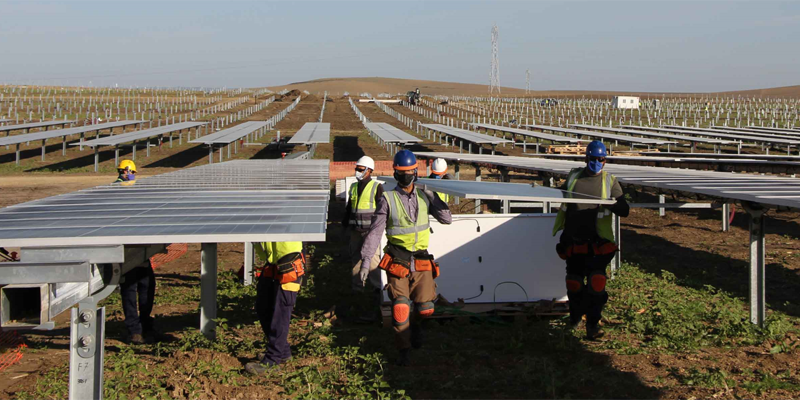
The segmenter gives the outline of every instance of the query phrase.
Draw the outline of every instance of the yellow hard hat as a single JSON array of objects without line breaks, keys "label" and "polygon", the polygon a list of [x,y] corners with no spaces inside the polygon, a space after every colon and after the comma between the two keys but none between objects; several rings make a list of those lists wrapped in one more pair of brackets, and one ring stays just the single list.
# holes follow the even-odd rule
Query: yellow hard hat
[{"label": "yellow hard hat", "polygon": [[132,172],[136,173],[136,167],[134,162],[130,160],[122,160],[119,165],[118,168],[119,170],[123,170],[127,168],[129,168]]}]

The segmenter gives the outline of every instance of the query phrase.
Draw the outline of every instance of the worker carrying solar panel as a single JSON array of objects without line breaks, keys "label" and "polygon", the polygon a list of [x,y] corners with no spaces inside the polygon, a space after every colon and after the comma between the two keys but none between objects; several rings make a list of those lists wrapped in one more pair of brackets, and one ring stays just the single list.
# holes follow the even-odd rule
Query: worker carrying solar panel
[{"label": "worker carrying solar panel", "polygon": [[255,375],[263,374],[271,368],[279,365],[292,357],[288,339],[289,328],[292,313],[298,293],[305,278],[306,262],[302,242],[262,242],[254,246],[256,252],[260,259],[265,261],[264,266],[255,271],[258,278],[255,308],[263,331],[267,339],[267,348],[265,353],[259,355],[259,361],[247,363],[245,367],[246,371]]},{"label": "worker carrying solar panel", "polygon": [[603,308],[609,298],[606,289],[606,268],[618,250],[613,233],[612,212],[620,217],[628,217],[630,208],[625,199],[621,188],[615,176],[603,170],[607,153],[604,144],[599,141],[592,141],[586,148],[586,167],[572,169],[562,188],[570,193],[577,193],[606,199],[611,198],[618,200],[613,206],[601,206],[589,204],[562,204],[555,221],[553,235],[563,230],[557,249],[559,256],[566,261],[566,282],[570,313],[570,325],[576,330],[582,318],[586,314],[586,338],[592,340],[602,337],[603,333],[599,326]]},{"label": "worker carrying solar panel", "polygon": [[[393,159],[394,177],[398,184],[393,190],[385,192],[378,202],[361,250],[362,262],[362,281],[367,279],[369,261],[380,244],[381,236],[385,230],[388,242],[379,266],[387,272],[388,280],[387,291],[392,303],[392,314],[396,345],[399,351],[397,365],[409,365],[411,347],[419,348],[423,345],[422,319],[433,314],[436,295],[434,280],[439,275],[439,267],[427,250],[430,237],[429,214],[442,224],[450,224],[453,220],[448,206],[430,190],[422,190],[415,187],[418,170],[417,160],[413,153],[407,150],[400,150]],[[412,314],[412,306],[416,312]]]},{"label": "worker carrying solar panel", "polygon": [[[367,264],[362,263],[361,251],[365,237],[370,228],[372,217],[376,209],[376,205],[384,192],[383,185],[371,178],[375,168],[375,162],[371,157],[363,156],[357,160],[355,167],[355,176],[357,181],[349,187],[349,198],[342,223],[349,231],[348,253],[350,258],[352,269],[352,288],[356,293],[371,289],[371,296],[372,302],[359,318],[365,321],[378,321],[381,317],[380,307],[382,300],[382,288],[381,275],[378,266],[380,259],[380,253],[378,247]],[[362,280],[361,273],[362,266],[367,266],[367,278]],[[367,280],[370,284],[367,289]],[[353,306],[358,307],[358,303]]]},{"label": "worker carrying solar panel", "polygon": [[[438,158],[433,161],[429,178],[434,179],[453,179],[452,175],[447,172],[448,168],[447,164],[445,160],[441,158]],[[448,203],[450,198],[449,194],[443,193],[435,192],[440,199],[446,203]]]}]

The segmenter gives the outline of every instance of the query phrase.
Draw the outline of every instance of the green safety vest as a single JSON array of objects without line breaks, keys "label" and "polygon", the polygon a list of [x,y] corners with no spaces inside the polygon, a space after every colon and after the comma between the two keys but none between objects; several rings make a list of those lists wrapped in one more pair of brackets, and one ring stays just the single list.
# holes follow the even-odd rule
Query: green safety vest
[{"label": "green safety vest", "polygon": [[374,180],[370,180],[365,186],[361,197],[358,196],[358,182],[351,184],[349,196],[351,205],[351,210],[349,224],[360,231],[368,231],[371,225],[371,219],[376,209],[375,196],[379,183]]},{"label": "green safety vest", "polygon": [[394,190],[382,193],[389,206],[389,214],[386,225],[386,234],[389,243],[403,248],[411,252],[427,249],[429,244],[430,228],[428,212],[429,205],[429,201],[422,191],[415,188],[415,192],[417,196],[418,204],[416,223],[412,222],[405,208],[404,208],[398,193]]},{"label": "green safety vest", "polygon": [[[611,211],[603,207],[599,207],[598,211],[596,227],[598,236],[609,241],[616,243],[613,231],[613,221]],[[611,191],[616,178],[615,176],[603,170],[601,173],[603,185],[601,191],[601,196],[604,200],[610,198]],[[563,202],[557,214],[552,233],[554,236],[565,227],[566,219],[567,204]],[[575,168],[569,173],[567,181],[567,191],[570,197],[578,178],[585,168]]]},{"label": "green safety vest", "polygon": [[258,245],[254,246],[257,253],[261,259],[272,265],[276,265],[281,258],[289,254],[302,252],[303,243],[299,241],[297,242],[262,242]]},{"label": "green safety vest", "polygon": [[450,198],[450,195],[443,193],[436,192],[437,196],[445,203],[449,203],[448,202]]}]

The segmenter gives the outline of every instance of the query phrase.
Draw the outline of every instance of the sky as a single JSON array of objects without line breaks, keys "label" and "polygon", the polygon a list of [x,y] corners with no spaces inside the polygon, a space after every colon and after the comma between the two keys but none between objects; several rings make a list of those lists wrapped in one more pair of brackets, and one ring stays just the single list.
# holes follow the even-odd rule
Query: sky
[{"label": "sky", "polygon": [[49,2],[0,0],[0,83],[97,86],[263,87],[323,78],[346,77],[387,77],[489,84],[491,61],[491,25],[499,27],[500,85],[525,89],[527,68],[531,71],[531,90],[603,90],[669,92],[709,92],[800,85],[800,2],[668,1],[592,2],[496,1],[470,2],[461,1],[277,2],[230,1],[121,1],[83,2],[68,0]]}]

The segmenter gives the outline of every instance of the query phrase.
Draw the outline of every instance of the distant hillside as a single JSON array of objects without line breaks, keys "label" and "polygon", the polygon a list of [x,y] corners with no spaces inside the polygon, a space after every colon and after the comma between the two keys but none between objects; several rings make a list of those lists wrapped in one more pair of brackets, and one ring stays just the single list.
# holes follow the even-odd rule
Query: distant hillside
[{"label": "distant hillside", "polygon": [[[423,94],[451,96],[455,95],[482,96],[488,95],[488,85],[436,81],[373,77],[355,77],[351,78],[330,78],[291,83],[286,85],[269,87],[273,90],[289,89],[306,90],[312,93],[321,93],[325,91],[333,95],[340,95],[345,92],[353,94],[368,92],[375,96],[381,93],[398,94],[419,88]],[[661,93],[630,92],[618,91],[533,91],[529,96],[540,97],[562,97],[631,95],[646,96],[661,96]],[[774,88],[738,91],[722,92],[718,94],[732,95],[800,98],[800,85]],[[525,96],[525,89],[502,87],[501,94],[508,96]],[[669,93],[668,96],[678,96],[712,94],[717,93]]]}]

